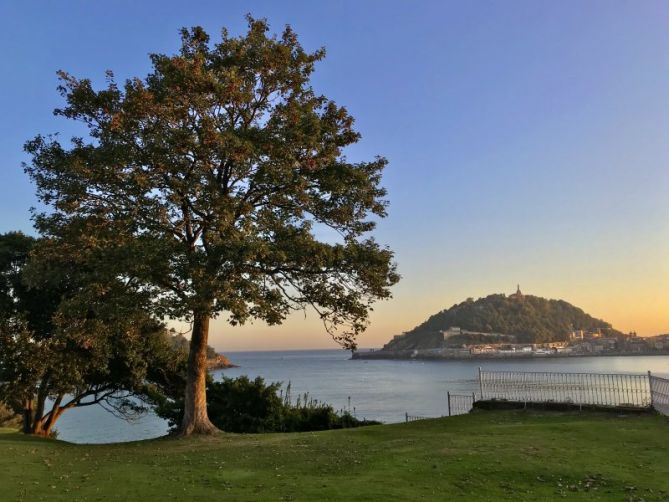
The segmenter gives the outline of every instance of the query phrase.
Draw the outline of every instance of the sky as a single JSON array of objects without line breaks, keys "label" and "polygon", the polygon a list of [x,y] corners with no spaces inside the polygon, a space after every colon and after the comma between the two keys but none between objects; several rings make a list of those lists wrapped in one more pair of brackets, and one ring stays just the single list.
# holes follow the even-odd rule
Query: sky
[{"label": "sky", "polygon": [[[77,129],[51,112],[63,103],[56,89],[59,68],[102,86],[105,70],[112,69],[119,81],[150,72],[148,53],[175,53],[179,46],[179,28],[201,25],[217,40],[222,26],[237,36],[246,30],[245,13],[267,18],[275,33],[290,23],[308,51],[325,46],[328,56],[318,65],[312,81],[314,89],[348,108],[363,139],[346,152],[350,160],[369,160],[379,154],[390,160],[382,181],[389,193],[389,216],[379,224],[374,237],[394,250],[402,280],[393,290],[393,299],[376,304],[368,331],[358,339],[361,347],[376,347],[441,310],[470,297],[514,292],[518,283],[525,294],[564,299],[621,330],[647,335],[669,332],[669,4],[665,1],[568,0],[559,2],[534,0],[426,1],[141,1],[0,1],[0,46],[4,47],[0,93],[0,232],[15,230],[31,232],[30,207],[37,204],[33,188],[20,166],[27,158],[21,145],[37,134],[59,132],[66,139]],[[312,313],[296,314],[278,328],[258,323],[232,328],[223,317],[212,323],[210,344],[221,351],[336,348]]]}]

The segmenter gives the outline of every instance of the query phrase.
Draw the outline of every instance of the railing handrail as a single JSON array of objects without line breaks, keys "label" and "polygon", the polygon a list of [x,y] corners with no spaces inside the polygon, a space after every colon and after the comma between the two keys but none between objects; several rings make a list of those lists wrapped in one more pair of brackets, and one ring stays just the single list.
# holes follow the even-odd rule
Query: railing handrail
[{"label": "railing handrail", "polygon": [[[548,375],[587,375],[610,376],[624,376],[647,377],[649,375],[638,373],[606,373],[584,372],[561,372],[557,371],[553,372],[537,372],[525,371],[497,370],[481,370],[481,375],[490,374],[525,374]],[[663,378],[661,377],[657,377],[653,375],[654,378]]]},{"label": "railing handrail", "polygon": [[432,418],[430,417],[421,416],[415,415],[411,415],[406,412],[405,415],[405,420],[407,423],[413,421],[426,420]]}]

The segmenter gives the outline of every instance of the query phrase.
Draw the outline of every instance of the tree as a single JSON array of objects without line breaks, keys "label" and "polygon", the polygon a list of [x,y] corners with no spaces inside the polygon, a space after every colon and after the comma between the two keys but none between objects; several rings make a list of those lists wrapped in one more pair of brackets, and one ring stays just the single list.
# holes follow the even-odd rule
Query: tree
[{"label": "tree", "polygon": [[[149,316],[127,285],[117,281],[108,284],[83,282],[83,278],[90,278],[81,263],[57,263],[57,272],[49,274],[45,263],[30,261],[35,252],[46,244],[19,233],[0,234],[0,401],[14,412],[22,416],[24,432],[44,436],[50,435],[57,420],[68,409],[98,404],[126,419],[145,410],[142,399],[154,401],[158,395],[172,386],[185,365],[185,360],[172,346],[164,327]],[[28,270],[32,275],[33,288],[27,283]]]},{"label": "tree", "polygon": [[[39,136],[25,145],[33,163],[24,167],[37,186],[39,198],[53,210],[37,217],[37,227],[51,237],[74,236],[81,242],[72,248],[96,249],[104,260],[154,293],[156,313],[192,322],[185,405],[181,434],[216,432],[208,418],[206,407],[206,351],[210,319],[226,311],[233,326],[257,318],[272,325],[281,323],[291,311],[313,307],[334,339],[349,349],[355,346],[356,336],[365,329],[373,301],[390,297],[389,289],[398,279],[391,252],[366,235],[375,227],[374,219],[386,216],[385,190],[379,185],[386,159],[352,163],[343,156],[343,149],[360,138],[346,109],[313,92],[309,82],[315,63],[323,58],[325,51],[306,52],[289,26],[280,37],[268,36],[267,21],[248,18],[248,33],[236,39],[223,30],[221,41],[213,46],[203,28],[182,29],[182,47],[178,55],[151,55],[153,70],[145,79],[134,78],[119,87],[110,71],[106,88],[95,91],[91,82],[60,71],[60,90],[68,105],[55,113],[82,122],[88,129],[88,138],[74,138],[69,149],[53,138]],[[334,237],[319,240],[316,235],[327,228]]]}]

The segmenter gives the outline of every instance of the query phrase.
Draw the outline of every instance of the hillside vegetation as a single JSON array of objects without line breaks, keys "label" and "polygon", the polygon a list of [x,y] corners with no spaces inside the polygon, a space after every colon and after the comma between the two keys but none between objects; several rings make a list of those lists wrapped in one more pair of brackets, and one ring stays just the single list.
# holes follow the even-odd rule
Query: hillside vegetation
[{"label": "hillside vegetation", "polygon": [[471,331],[514,335],[518,343],[537,343],[565,340],[573,329],[582,329],[588,331],[599,329],[611,334],[620,334],[609,323],[591,316],[580,309],[563,300],[547,299],[530,295],[514,295],[494,294],[477,300],[469,299],[431,316],[424,322],[410,331],[403,337],[393,340],[386,345],[386,349],[398,350],[439,347],[443,339],[441,332],[451,327],[458,327]]},{"label": "hillside vegetation", "polygon": [[49,501],[172,500],[340,500],[344,501],[413,500],[589,500],[667,500],[669,493],[669,426],[666,419],[652,415],[618,417],[611,414],[547,414],[517,411],[498,411],[402,424],[310,433],[249,435],[221,434],[215,437],[159,440],[109,445],[76,445],[0,432],[0,483],[3,500]]}]

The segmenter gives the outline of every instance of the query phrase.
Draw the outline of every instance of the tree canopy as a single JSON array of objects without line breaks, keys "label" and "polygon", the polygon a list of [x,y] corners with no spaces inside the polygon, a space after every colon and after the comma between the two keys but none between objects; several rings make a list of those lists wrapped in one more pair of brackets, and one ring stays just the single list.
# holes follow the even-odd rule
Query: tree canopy
[{"label": "tree canopy", "polygon": [[[155,313],[193,322],[183,433],[214,431],[206,415],[205,380],[209,319],[225,311],[231,325],[258,318],[270,324],[280,324],[291,311],[314,307],[330,336],[347,348],[355,347],[356,336],[366,328],[373,301],[390,297],[390,288],[398,279],[391,251],[369,237],[377,219],[386,216],[385,190],[380,185],[385,158],[350,163],[343,150],[360,139],[348,110],[313,90],[309,82],[316,63],[324,57],[324,50],[305,52],[290,26],[279,36],[268,36],[268,23],[248,17],[248,33],[234,38],[223,29],[220,42],[213,44],[202,27],[181,30],[182,48],[176,55],[151,54],[152,71],[144,78],[132,78],[119,85],[110,71],[107,86],[97,91],[90,82],[60,71],[60,91],[67,104],[55,114],[84,123],[89,136],[73,138],[67,146],[54,137],[38,136],[25,145],[33,160],[25,167],[50,211],[36,216],[37,227],[47,236],[64,241],[72,253],[89,252],[103,266],[132,281],[151,294]],[[334,238],[319,238],[327,228]]]}]

